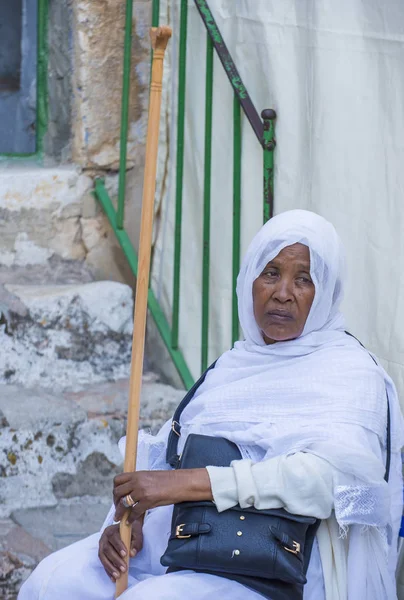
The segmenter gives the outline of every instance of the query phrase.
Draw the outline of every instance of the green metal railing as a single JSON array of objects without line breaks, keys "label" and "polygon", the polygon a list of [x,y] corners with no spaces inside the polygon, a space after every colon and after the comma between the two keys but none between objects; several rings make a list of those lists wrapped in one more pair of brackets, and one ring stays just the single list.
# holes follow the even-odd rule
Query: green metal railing
[{"label": "green metal railing", "polygon": [[[212,125],[213,109],[213,82],[214,52],[218,56],[234,91],[233,110],[233,206],[232,279],[233,288],[231,338],[232,343],[239,338],[239,325],[235,287],[240,265],[241,210],[242,110],[248,120],[263,151],[263,217],[265,221],[273,215],[273,175],[275,142],[274,133],[275,112],[268,108],[259,115],[240,76],[213,17],[206,0],[194,0],[207,32],[206,61],[203,215],[202,290],[201,341],[201,370],[206,369],[208,362],[209,330],[210,251],[212,158],[213,130]],[[176,165],[173,297],[171,328],[153,292],[149,289],[149,308],[167,348],[186,387],[191,387],[193,379],[180,348],[179,333],[181,261],[182,236],[181,232],[183,201],[184,148],[186,101],[186,81],[188,26],[188,0],[180,0],[179,60],[178,69],[177,140]],[[117,211],[115,209],[102,180],[96,180],[95,194],[102,205],[133,271],[137,276],[137,255],[124,228],[125,193],[127,162],[132,34],[132,0],[127,0],[125,33],[119,185]],[[152,26],[157,26],[159,22],[160,0],[153,0]]]},{"label": "green metal railing", "polygon": [[[201,323],[202,327],[201,360],[201,371],[206,370],[208,359],[209,310],[209,297],[210,287],[209,283],[210,275],[210,232],[211,210],[211,181],[212,159],[212,128],[213,106],[213,66],[214,50],[211,38],[208,35],[206,49],[206,75],[205,110],[205,140],[204,163],[203,215],[203,254],[202,277],[202,319]],[[179,290],[174,291],[179,295]]]},{"label": "green metal railing", "polygon": [[48,21],[49,9],[48,0],[38,0],[38,50],[37,73],[37,110],[36,133],[36,153],[42,157],[44,150],[44,138],[47,131],[48,123],[48,58],[49,54],[48,35]]}]

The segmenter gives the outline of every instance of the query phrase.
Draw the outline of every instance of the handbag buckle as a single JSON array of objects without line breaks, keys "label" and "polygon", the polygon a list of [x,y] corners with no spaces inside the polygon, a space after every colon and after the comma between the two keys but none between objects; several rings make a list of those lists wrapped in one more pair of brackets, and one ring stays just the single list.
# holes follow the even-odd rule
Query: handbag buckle
[{"label": "handbag buckle", "polygon": [[286,546],[283,546],[285,550],[295,555],[297,555],[299,554],[301,550],[301,546],[299,542],[293,541],[292,545],[293,547],[294,548],[290,548]]},{"label": "handbag buckle", "polygon": [[183,529],[185,526],[185,524],[181,524],[176,527],[176,532],[175,537],[178,539],[184,539],[189,538],[192,536],[190,535],[182,535]]},{"label": "handbag buckle", "polygon": [[176,426],[181,427],[180,425],[181,424],[174,420],[173,420],[171,425],[171,429],[173,433],[175,433],[179,438],[181,434],[177,431]]}]

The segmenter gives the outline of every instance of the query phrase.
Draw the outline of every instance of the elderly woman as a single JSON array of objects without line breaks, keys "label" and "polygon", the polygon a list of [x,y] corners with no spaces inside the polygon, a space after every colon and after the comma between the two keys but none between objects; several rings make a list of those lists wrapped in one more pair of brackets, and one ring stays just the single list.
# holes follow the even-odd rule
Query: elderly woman
[{"label": "elderly woman", "polygon": [[[133,530],[128,590],[120,597],[126,600],[183,600],[186,596],[196,600],[218,597],[222,600],[249,600],[289,598],[275,583],[273,595],[245,579],[186,569],[168,573],[159,560],[165,552],[170,533],[173,505],[189,501],[214,501],[220,514],[238,507],[247,510],[285,509],[289,514],[321,520],[309,558],[306,585],[301,589],[305,600],[395,600],[395,572],[399,523],[402,510],[401,447],[403,443],[403,424],[393,383],[377,362],[353,337],[347,335],[339,308],[343,290],[343,256],[340,241],[332,225],[319,216],[305,211],[289,211],[270,220],[253,239],[241,268],[237,286],[240,319],[245,339],[220,357],[181,414],[180,453],[190,433],[224,438],[237,445],[241,458],[222,466],[172,470],[166,461],[166,445],[171,426],[168,422],[156,437],[141,435],[139,453],[140,471],[116,476],[114,490],[116,520],[124,515],[123,501],[137,500],[131,511]],[[18,600],[112,600],[115,581],[125,569],[125,549],[119,537],[119,526],[113,523],[97,534],[46,558],[22,587]]]}]

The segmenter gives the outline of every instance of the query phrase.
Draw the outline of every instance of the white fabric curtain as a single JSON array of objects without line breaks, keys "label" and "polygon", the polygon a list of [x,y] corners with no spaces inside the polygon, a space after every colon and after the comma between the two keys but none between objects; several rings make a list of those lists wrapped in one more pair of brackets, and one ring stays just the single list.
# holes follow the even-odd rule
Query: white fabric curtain
[{"label": "white fabric curtain", "polygon": [[[400,275],[404,267],[404,109],[404,3],[400,0],[333,0],[209,0],[209,5],[257,110],[273,107],[277,112],[276,132],[275,213],[294,208],[304,208],[318,212],[334,224],[346,247],[349,279],[343,308],[350,330],[371,350],[377,354],[395,381],[404,400],[404,278]],[[195,377],[200,373],[202,255],[202,224],[206,31],[193,2],[189,0],[189,28],[187,58],[187,93],[181,274],[180,345]],[[232,91],[219,61],[215,57],[213,137],[210,320],[209,358],[213,360],[231,345],[232,145]],[[168,177],[155,246],[153,285],[167,313],[171,314],[174,240],[175,144],[163,149],[170,154]],[[262,151],[247,121],[243,119],[242,208],[242,251],[262,224]],[[178,23],[179,0],[167,0],[161,5],[166,17]],[[176,99],[171,92],[171,143],[175,138]],[[171,66],[176,81],[178,49]],[[179,39],[177,28],[171,53]]]}]

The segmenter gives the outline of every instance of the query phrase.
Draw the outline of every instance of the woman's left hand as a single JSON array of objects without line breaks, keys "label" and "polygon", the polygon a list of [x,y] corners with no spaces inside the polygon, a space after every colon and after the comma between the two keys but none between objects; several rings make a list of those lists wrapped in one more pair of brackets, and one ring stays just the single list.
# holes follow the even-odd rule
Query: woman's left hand
[{"label": "woman's left hand", "polygon": [[141,471],[117,475],[114,479],[114,487],[113,496],[116,509],[115,521],[120,521],[128,509],[121,502],[129,494],[136,503],[130,510],[128,522],[132,523],[148,510],[160,506],[174,504],[185,501],[202,500],[212,500],[212,494],[209,476],[206,469],[183,469],[185,470],[161,471]]}]

